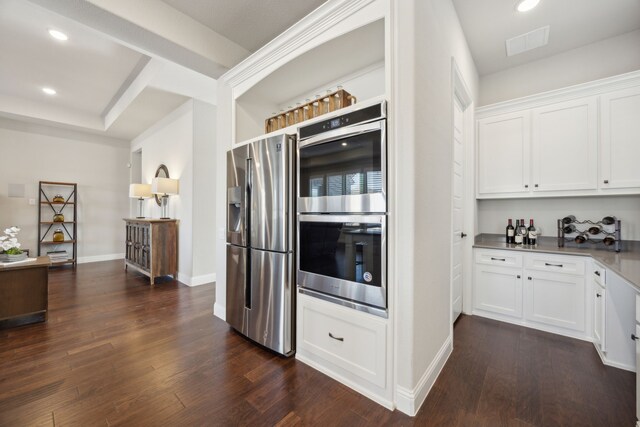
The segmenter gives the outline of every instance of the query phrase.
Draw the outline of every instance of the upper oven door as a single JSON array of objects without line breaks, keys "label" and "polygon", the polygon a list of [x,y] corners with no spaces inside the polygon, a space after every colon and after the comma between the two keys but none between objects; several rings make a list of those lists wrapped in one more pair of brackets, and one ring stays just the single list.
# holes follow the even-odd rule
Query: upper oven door
[{"label": "upper oven door", "polygon": [[300,213],[386,213],[386,120],[379,120],[371,123],[336,129],[299,142],[298,147],[298,171],[297,178],[298,200],[297,206]]}]

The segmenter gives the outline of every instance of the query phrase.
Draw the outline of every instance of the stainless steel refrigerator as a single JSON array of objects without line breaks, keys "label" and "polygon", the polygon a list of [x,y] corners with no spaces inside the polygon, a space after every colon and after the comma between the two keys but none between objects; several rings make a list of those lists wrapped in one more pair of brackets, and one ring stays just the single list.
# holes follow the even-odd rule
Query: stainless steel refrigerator
[{"label": "stainless steel refrigerator", "polygon": [[294,287],[293,224],[294,217],[293,198],[293,149],[295,136],[282,135],[261,140],[230,150],[227,154],[227,189],[226,320],[235,329],[252,340],[283,355],[291,355],[295,351],[293,327],[294,321]]}]

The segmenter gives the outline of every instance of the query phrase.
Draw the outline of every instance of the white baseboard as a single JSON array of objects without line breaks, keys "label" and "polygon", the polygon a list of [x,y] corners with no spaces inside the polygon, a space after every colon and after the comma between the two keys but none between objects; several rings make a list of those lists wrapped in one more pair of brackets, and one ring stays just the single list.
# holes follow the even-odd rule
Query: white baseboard
[{"label": "white baseboard", "polygon": [[120,253],[116,254],[109,254],[93,256],[82,257],[78,257],[77,263],[80,264],[105,261],[121,259],[124,259],[125,253]]},{"label": "white baseboard", "polygon": [[195,276],[189,276],[185,274],[178,272],[178,281],[188,286],[192,287],[214,282],[215,282],[216,278],[216,274],[214,273],[205,275]]},{"label": "white baseboard", "polygon": [[443,345],[416,385],[412,390],[399,386],[396,389],[396,406],[399,411],[411,416],[415,416],[423,403],[432,387],[453,350],[452,343],[452,336],[450,335],[445,341]]},{"label": "white baseboard", "polygon": [[226,321],[226,307],[222,305],[215,301],[213,309],[213,314],[217,317],[225,321]]}]

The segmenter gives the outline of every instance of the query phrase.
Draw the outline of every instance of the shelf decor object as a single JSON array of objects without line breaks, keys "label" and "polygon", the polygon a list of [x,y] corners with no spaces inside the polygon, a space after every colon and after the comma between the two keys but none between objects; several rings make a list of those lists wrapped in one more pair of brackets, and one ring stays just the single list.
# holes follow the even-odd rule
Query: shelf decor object
[{"label": "shelf decor object", "polygon": [[565,242],[572,241],[578,245],[582,245],[587,243],[598,244],[602,244],[608,247],[613,247],[617,253],[621,251],[621,221],[612,216],[607,216],[598,221],[586,220],[581,221],[570,215],[562,219],[557,219],[557,229],[558,247],[565,247]]},{"label": "shelf decor object", "polygon": [[[53,254],[67,254],[66,258],[59,255],[52,260],[51,265],[72,264],[75,269],[77,262],[77,184],[73,183],[46,181],[39,181],[38,224],[38,256]],[[43,217],[43,211],[47,212],[50,208],[53,214],[52,220],[47,214]]]},{"label": "shelf decor object", "polygon": [[152,197],[151,188],[151,184],[130,184],[129,191],[129,198],[138,198],[138,214],[137,218],[141,219],[145,218],[144,211],[144,199]]},{"label": "shelf decor object", "polygon": [[168,196],[178,194],[178,185],[179,181],[176,179],[156,177],[157,178],[153,178],[151,186],[151,193],[163,196],[161,205],[162,209],[161,214],[161,219],[169,219],[168,212]]},{"label": "shelf decor object", "polygon": [[315,100],[311,101],[307,100],[305,104],[298,103],[295,108],[290,108],[277,114],[273,113],[273,115],[265,120],[265,133],[269,133],[304,121],[327,113],[332,112],[356,103],[357,99],[339,86],[337,91],[333,92],[330,91],[324,96],[317,95]]}]

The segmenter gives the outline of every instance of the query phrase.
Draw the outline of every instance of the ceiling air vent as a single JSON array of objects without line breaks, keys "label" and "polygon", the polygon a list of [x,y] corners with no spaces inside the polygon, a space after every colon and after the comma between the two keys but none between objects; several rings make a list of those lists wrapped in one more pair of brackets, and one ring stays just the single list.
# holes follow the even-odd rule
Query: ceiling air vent
[{"label": "ceiling air vent", "polygon": [[506,40],[506,48],[507,56],[512,56],[537,48],[544,46],[548,43],[549,29],[549,25]]}]

